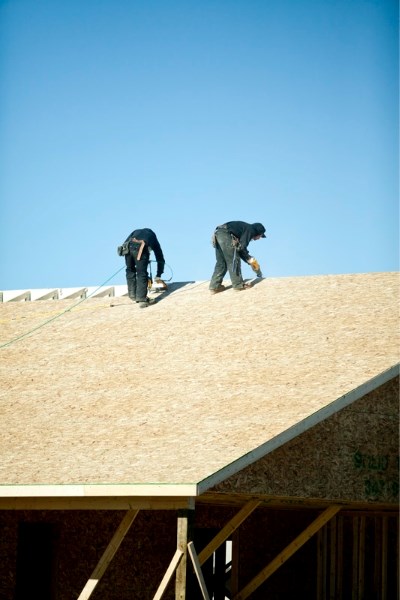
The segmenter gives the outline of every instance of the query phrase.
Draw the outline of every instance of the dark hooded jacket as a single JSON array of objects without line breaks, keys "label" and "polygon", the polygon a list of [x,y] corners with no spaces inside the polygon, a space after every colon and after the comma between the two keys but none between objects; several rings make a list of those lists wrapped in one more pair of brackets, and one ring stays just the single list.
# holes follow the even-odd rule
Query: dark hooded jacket
[{"label": "dark hooded jacket", "polygon": [[134,238],[138,240],[143,240],[149,248],[149,250],[154,252],[158,267],[158,277],[163,273],[164,269],[165,262],[163,253],[160,245],[155,233],[151,229],[147,228],[141,229],[136,229],[129,235],[125,241],[128,242]]},{"label": "dark hooded jacket", "polygon": [[259,235],[266,238],[265,231],[265,227],[260,223],[249,224],[242,221],[230,221],[218,227],[225,229],[238,240],[239,244],[237,247],[239,254],[244,261],[248,261],[251,257],[247,249],[248,245],[253,238]]}]

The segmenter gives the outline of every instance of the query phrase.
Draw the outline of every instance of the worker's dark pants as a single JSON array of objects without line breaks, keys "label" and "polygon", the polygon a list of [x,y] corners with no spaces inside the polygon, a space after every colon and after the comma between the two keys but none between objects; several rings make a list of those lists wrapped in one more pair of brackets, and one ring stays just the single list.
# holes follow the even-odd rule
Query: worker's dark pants
[{"label": "worker's dark pants", "polygon": [[140,248],[140,244],[130,242],[130,253],[125,256],[126,268],[126,276],[128,288],[128,294],[131,299],[137,302],[143,302],[147,300],[148,282],[148,269],[150,254],[147,246],[144,247],[140,259],[137,258]]},{"label": "worker's dark pants", "polygon": [[228,270],[230,276],[233,288],[239,288],[243,287],[243,279],[241,271],[241,260],[232,243],[232,238],[229,232],[224,229],[217,229],[215,233],[216,243],[215,249],[216,255],[216,262],[213,274],[211,279],[209,288],[212,290],[218,288],[221,284]]}]

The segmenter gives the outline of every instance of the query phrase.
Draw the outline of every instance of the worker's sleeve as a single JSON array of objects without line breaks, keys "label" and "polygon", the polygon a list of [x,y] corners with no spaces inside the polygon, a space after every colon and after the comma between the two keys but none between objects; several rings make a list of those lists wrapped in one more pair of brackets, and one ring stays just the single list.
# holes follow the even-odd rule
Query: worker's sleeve
[{"label": "worker's sleeve", "polygon": [[161,276],[164,271],[165,261],[163,253],[160,245],[157,239],[158,238],[154,238],[152,246],[152,249],[154,252],[157,263],[157,272],[156,277],[161,277]]},{"label": "worker's sleeve", "polygon": [[241,259],[247,262],[251,257],[247,249],[248,245],[252,239],[252,230],[248,229],[249,230],[244,231],[240,238],[240,246],[239,255]]},{"label": "worker's sleeve", "polygon": [[238,253],[239,253],[240,258],[246,262],[247,262],[252,258],[247,249],[248,248],[241,248]]}]

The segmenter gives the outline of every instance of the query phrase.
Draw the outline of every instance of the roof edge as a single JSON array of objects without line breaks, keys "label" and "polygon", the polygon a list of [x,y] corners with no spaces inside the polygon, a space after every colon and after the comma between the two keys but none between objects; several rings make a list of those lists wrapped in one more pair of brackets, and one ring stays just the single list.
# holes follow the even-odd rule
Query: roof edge
[{"label": "roof edge", "polygon": [[348,406],[400,374],[400,362],[387,369],[358,387],[335,400],[323,408],[317,411],[270,440],[208,477],[198,483],[198,492],[201,494],[253,463],[294,438]]},{"label": "roof edge", "polygon": [[160,484],[106,484],[72,485],[68,484],[50,485],[46,484],[28,485],[0,485],[0,498],[17,498],[60,497],[77,498],[100,497],[151,497],[193,497],[198,495],[198,488],[195,483],[185,484],[174,484],[170,483],[166,484],[158,483]]}]

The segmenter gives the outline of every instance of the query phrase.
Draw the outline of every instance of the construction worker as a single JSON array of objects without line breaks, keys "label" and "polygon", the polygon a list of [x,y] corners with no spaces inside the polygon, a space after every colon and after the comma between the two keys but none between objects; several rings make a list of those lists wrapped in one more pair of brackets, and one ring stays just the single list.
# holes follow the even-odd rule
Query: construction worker
[{"label": "construction worker", "polygon": [[148,289],[148,268],[150,260],[150,252],[153,251],[157,262],[157,268],[155,282],[162,282],[161,277],[164,271],[165,261],[161,247],[155,233],[149,228],[135,229],[124,242],[123,247],[127,248],[127,253],[122,255],[125,255],[126,269],[126,276],[128,288],[128,295],[130,299],[138,304],[140,308],[146,308],[151,302],[147,295]]},{"label": "construction worker", "polygon": [[250,241],[265,238],[265,227],[260,223],[249,224],[242,221],[231,221],[217,227],[212,237],[212,243],[215,248],[216,258],[216,263],[209,287],[211,293],[215,294],[225,290],[225,287],[221,284],[228,270],[231,280],[233,290],[240,291],[248,289],[251,285],[245,283],[242,276],[241,269],[241,260],[247,262],[260,278],[262,275],[260,267],[256,259],[249,254],[247,248]]}]

